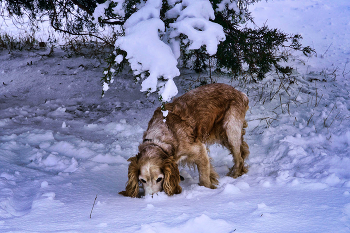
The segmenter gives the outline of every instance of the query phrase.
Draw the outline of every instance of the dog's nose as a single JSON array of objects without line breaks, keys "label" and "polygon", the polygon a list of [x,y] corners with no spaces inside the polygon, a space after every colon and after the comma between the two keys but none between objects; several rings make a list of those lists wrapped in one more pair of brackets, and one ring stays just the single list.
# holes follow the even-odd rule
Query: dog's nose
[{"label": "dog's nose", "polygon": [[158,191],[155,191],[151,188],[153,187],[148,187],[146,188],[145,189],[145,195],[152,195]]}]

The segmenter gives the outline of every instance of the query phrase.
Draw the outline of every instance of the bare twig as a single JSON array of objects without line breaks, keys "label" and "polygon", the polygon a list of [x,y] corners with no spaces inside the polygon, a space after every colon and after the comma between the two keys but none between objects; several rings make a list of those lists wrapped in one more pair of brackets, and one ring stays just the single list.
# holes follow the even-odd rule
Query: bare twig
[{"label": "bare twig", "polygon": [[317,103],[317,99],[316,102],[315,107],[317,107],[322,99],[323,95],[324,94],[322,94],[318,102]]},{"label": "bare twig", "polygon": [[350,71],[346,72],[346,67],[349,62],[350,61],[347,61],[344,66],[344,68],[342,74],[345,79],[345,76],[350,73]]},{"label": "bare twig", "polygon": [[280,84],[279,88],[277,90],[270,100],[272,100],[274,98],[277,93],[279,93],[280,89],[282,88],[282,84]]},{"label": "bare twig", "polygon": [[67,34],[75,36],[91,36],[101,40],[102,41],[112,46],[114,45],[112,44],[110,44],[110,42],[104,38],[92,33],[87,32],[83,33],[77,33],[63,29],[59,27],[55,24],[55,22],[59,22],[58,15],[56,9],[55,2],[54,4],[53,0],[50,0],[51,8],[52,6],[53,15],[50,21],[50,23],[52,27],[55,30]]},{"label": "bare twig", "polygon": [[315,83],[316,95],[315,106],[316,108],[319,104],[323,96],[323,93],[321,96],[319,100],[318,99],[319,95],[318,97],[318,89],[316,85],[316,84],[317,83],[315,79]]},{"label": "bare twig", "polygon": [[90,220],[92,216],[92,212],[97,198],[97,195],[96,195],[92,208],[90,215]]},{"label": "bare twig", "polygon": [[280,99],[280,105],[282,113],[283,115],[284,113],[282,105],[281,94],[279,95]]},{"label": "bare twig", "polygon": [[315,108],[317,105],[317,96],[318,98],[317,88],[316,83],[317,85],[316,79],[315,81],[316,95]]},{"label": "bare twig", "polygon": [[330,115],[336,106],[337,105],[334,105],[327,117],[324,119],[324,127],[326,127],[327,129],[326,122],[328,119]]},{"label": "bare twig", "polygon": [[308,126],[311,120],[315,113],[312,113],[310,117],[307,122],[307,126]]},{"label": "bare twig", "polygon": [[332,42],[326,50],[321,56],[322,57],[324,57],[326,53],[327,53],[331,46],[332,46],[333,42]]},{"label": "bare twig", "polygon": [[328,127],[332,127],[331,126],[336,119],[338,119],[338,115],[341,113],[339,112],[332,121]]}]

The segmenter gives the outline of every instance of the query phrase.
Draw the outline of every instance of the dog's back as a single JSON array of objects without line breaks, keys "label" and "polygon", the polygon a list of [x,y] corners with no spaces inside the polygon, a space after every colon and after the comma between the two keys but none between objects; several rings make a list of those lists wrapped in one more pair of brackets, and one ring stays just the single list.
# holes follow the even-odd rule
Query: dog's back
[{"label": "dog's back", "polygon": [[223,126],[225,117],[227,115],[227,111],[231,108],[235,110],[234,114],[235,114],[234,118],[244,121],[246,110],[247,112],[249,100],[246,95],[231,86],[224,84],[211,84],[196,88],[177,98],[175,98],[173,102],[166,105],[166,109],[173,114],[181,118],[181,120],[193,130],[194,137],[204,142],[210,142],[210,140],[216,138],[216,136],[221,130]]}]

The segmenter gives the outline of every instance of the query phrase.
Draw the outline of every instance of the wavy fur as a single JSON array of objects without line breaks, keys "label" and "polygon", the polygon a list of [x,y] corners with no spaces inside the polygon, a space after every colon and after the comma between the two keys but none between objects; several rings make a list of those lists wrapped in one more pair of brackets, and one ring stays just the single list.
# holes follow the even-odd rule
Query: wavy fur
[{"label": "wavy fur", "polygon": [[181,193],[182,189],[180,185],[180,176],[178,166],[173,157],[172,157],[165,159],[164,163],[163,172],[165,176],[164,179],[163,188],[166,194],[170,196]]},{"label": "wavy fur", "polygon": [[133,197],[137,197],[139,193],[139,180],[138,176],[139,172],[139,167],[137,162],[137,158],[136,156],[128,159],[129,163],[130,162],[128,170],[128,180],[126,186],[126,190],[124,191],[119,192],[119,194],[126,196]]}]

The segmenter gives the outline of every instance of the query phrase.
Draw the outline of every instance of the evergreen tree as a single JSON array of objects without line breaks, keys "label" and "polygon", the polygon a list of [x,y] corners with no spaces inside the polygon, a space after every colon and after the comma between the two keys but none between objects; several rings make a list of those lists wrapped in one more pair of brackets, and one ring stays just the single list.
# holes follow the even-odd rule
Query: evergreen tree
[{"label": "evergreen tree", "polygon": [[[281,61],[287,61],[289,54],[284,52],[283,47],[301,51],[306,55],[310,55],[313,50],[309,47],[303,47],[300,43],[301,35],[289,35],[277,29],[271,29],[266,26],[259,28],[249,28],[244,26],[246,22],[253,20],[247,6],[260,0],[126,0],[18,0],[14,1],[6,0],[0,0],[10,16],[21,17],[26,13],[34,24],[37,17],[43,15],[49,15],[51,26],[56,30],[73,35],[87,35],[103,40],[96,29],[100,27],[118,27],[120,34],[116,35],[116,50],[108,59],[109,64],[104,76],[105,88],[112,81],[115,69],[120,71],[125,64],[129,63],[136,76],[143,80],[143,91],[155,91],[155,85],[161,86],[166,89],[166,84],[156,84],[158,80],[169,81],[180,73],[176,68],[178,60],[183,65],[191,68],[197,72],[201,72],[210,69],[229,73],[235,77],[249,77],[256,81],[264,78],[267,73],[273,70],[286,75],[291,74],[292,68],[282,65]],[[154,32],[153,42],[144,41],[144,49],[154,42],[154,49],[149,51],[149,59],[154,59],[155,64],[163,62],[161,58],[150,55],[156,50],[163,55],[163,59],[167,59],[166,63],[174,63],[172,67],[162,63],[164,67],[162,72],[151,64],[139,54],[140,50],[127,44],[132,40],[136,38],[141,34],[130,33],[136,28],[149,30],[148,37]],[[162,96],[163,100],[168,100],[167,96]],[[142,43],[143,38],[139,38],[139,43]],[[144,27],[140,27],[142,21]],[[169,53],[170,47],[173,53]]]}]

